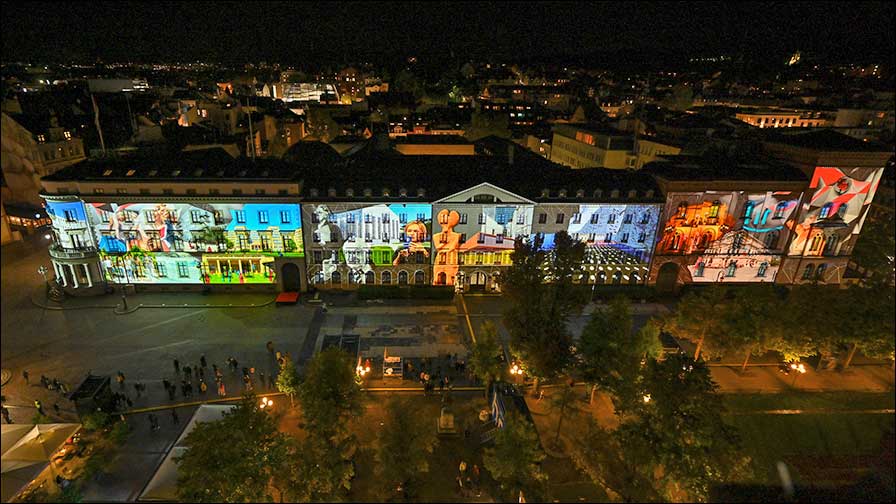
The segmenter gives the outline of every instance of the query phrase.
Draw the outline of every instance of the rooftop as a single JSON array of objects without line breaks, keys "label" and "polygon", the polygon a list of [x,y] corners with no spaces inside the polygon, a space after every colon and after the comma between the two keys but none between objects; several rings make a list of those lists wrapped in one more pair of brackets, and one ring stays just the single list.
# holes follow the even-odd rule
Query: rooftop
[{"label": "rooftop", "polygon": [[766,130],[764,142],[789,145],[796,147],[825,151],[870,152],[888,152],[892,153],[892,149],[884,145],[874,142],[865,142],[843,134],[830,129],[812,129],[807,131],[801,130],[784,132],[780,130]]},{"label": "rooftop", "polygon": [[722,159],[712,159],[707,157],[684,155],[678,156],[667,156],[668,161],[656,161],[643,166],[642,172],[672,181],[787,181],[806,181],[806,176],[798,169],[786,164],[777,162],[764,160],[752,162],[739,162]]}]

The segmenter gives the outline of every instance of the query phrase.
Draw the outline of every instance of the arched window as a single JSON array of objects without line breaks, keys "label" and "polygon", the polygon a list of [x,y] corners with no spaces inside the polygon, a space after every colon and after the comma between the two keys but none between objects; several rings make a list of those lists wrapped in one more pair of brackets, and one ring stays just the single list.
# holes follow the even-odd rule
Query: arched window
[{"label": "arched window", "polygon": [[617,285],[621,284],[622,274],[620,271],[616,271],[613,275],[612,280],[613,285]]},{"label": "arched window", "polygon": [[419,270],[415,272],[414,277],[414,283],[418,285],[420,285],[424,284],[425,280],[425,275],[423,271]]},{"label": "arched window", "polygon": [[446,283],[446,278],[447,276],[445,272],[439,272],[437,276],[437,282],[435,282],[439,285],[445,285]]},{"label": "arched window", "polygon": [[331,283],[334,284],[341,284],[341,273],[337,271],[333,271],[331,275]]},{"label": "arched window", "polygon": [[765,235],[764,244],[767,249],[775,249],[778,241],[779,235],[778,231],[771,231]]},{"label": "arched window", "polygon": [[701,261],[697,263],[694,277],[703,277],[704,275],[705,263]]},{"label": "arched window", "polygon": [[824,274],[825,274],[827,268],[827,264],[820,264],[817,268],[815,274],[815,279],[821,282],[825,282]]},{"label": "arched window", "polygon": [[838,236],[834,234],[830,234],[825,241],[824,254],[829,255],[834,254],[839,241]]},{"label": "arched window", "polygon": [[392,280],[392,273],[389,271],[383,271],[381,274],[381,283],[385,285],[387,285],[391,284]]},{"label": "arched window", "polygon": [[726,277],[734,277],[737,269],[737,266],[735,261],[731,261],[728,266],[726,272]]},{"label": "arched window", "polygon": [[680,218],[685,218],[686,216],[687,208],[687,204],[684,202],[680,202],[677,208],[677,217]]},{"label": "arched window", "polygon": [[769,263],[764,261],[760,265],[758,269],[757,276],[758,277],[765,277],[767,269],[768,269]]},{"label": "arched window", "polygon": [[775,212],[773,218],[778,219],[783,218],[785,210],[786,210],[788,205],[787,202],[781,202],[776,205]]},{"label": "arched window", "polygon": [[821,248],[823,241],[823,236],[821,232],[815,234],[810,245],[810,251],[819,252]]},{"label": "arched window", "polygon": [[375,282],[375,273],[372,271],[367,271],[365,274],[365,283],[368,284],[374,284]]},{"label": "arched window", "polygon": [[317,284],[321,284],[324,283],[324,275],[322,271],[318,271],[314,276],[313,279],[313,283]]},{"label": "arched window", "polygon": [[814,270],[814,266],[811,264],[807,264],[804,269],[802,277],[803,280],[807,280],[811,277]]},{"label": "arched window", "polygon": [[398,284],[401,285],[407,285],[408,283],[408,274],[405,270],[401,270],[398,275]]},{"label": "arched window", "polygon": [[825,219],[829,217],[832,209],[833,207],[833,203],[828,202],[821,208],[818,219]]},{"label": "arched window", "polygon": [[639,279],[639,275],[636,273],[632,272],[630,276],[629,277],[629,284],[634,285],[638,284]]}]

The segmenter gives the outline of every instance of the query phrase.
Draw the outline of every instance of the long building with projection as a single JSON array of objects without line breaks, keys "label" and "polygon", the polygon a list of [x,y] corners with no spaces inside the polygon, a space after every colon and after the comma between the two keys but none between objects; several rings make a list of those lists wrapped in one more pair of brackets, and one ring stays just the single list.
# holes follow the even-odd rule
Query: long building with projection
[{"label": "long building with projection", "polygon": [[[746,163],[677,156],[647,165],[643,170],[567,169],[509,143],[490,138],[478,143],[476,156],[405,156],[372,143],[348,157],[320,156],[299,161],[233,159],[220,149],[182,153],[166,158],[127,158],[84,161],[43,179],[43,195],[54,238],[49,253],[57,281],[71,293],[103,293],[120,284],[136,289],[185,290],[305,290],[309,287],[350,289],[360,285],[441,285],[463,290],[497,291],[517,241],[537,237],[545,250],[552,249],[557,233],[564,232],[587,246],[577,282],[596,285],[654,285],[666,291],[688,283],[842,283],[849,257],[888,158],[886,152],[815,133],[816,137],[781,135],[768,139],[769,159]],[[837,141],[838,156],[805,144]]]}]

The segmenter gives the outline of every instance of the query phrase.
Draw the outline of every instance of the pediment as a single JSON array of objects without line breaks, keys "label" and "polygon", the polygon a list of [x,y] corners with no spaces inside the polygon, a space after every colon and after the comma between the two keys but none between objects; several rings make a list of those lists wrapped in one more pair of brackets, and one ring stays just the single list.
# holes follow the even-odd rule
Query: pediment
[{"label": "pediment", "polygon": [[[504,204],[534,204],[533,201],[489,183],[482,183],[478,185],[453,194],[434,202],[435,204],[446,203],[458,204],[463,203]],[[487,201],[489,196],[495,199]]]}]

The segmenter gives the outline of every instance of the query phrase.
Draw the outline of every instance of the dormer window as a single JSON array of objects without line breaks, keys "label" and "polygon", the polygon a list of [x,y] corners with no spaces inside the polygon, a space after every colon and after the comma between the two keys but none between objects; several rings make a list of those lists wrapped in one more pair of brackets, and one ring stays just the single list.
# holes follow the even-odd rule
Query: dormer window
[{"label": "dormer window", "polygon": [[550,190],[546,188],[541,190],[541,197],[546,198],[550,197]]},{"label": "dormer window", "polygon": [[387,188],[383,188],[382,191],[382,196],[385,197],[389,197],[390,195],[390,190]]},{"label": "dormer window", "polygon": [[112,169],[108,169],[103,172],[103,176],[110,176],[113,172],[113,170]]},{"label": "dormer window", "polygon": [[147,175],[151,177],[153,177],[157,175],[158,171],[159,170],[153,169],[149,171]]},{"label": "dormer window", "polygon": [[177,177],[181,172],[181,170],[175,170],[171,172],[171,176],[173,177]]},{"label": "dormer window", "polygon": [[610,197],[613,199],[619,198],[619,195],[620,193],[618,189],[613,189],[611,192]]},{"label": "dormer window", "polygon": [[64,131],[63,135],[66,140],[71,140],[72,136],[70,131]]},{"label": "dormer window", "polygon": [[628,199],[635,199],[637,196],[637,191],[633,189],[628,191]]},{"label": "dormer window", "polygon": [[578,189],[576,192],[576,198],[580,199],[584,198],[585,193],[584,189]]},{"label": "dormer window", "polygon": [[318,189],[314,188],[310,188],[312,189],[309,189],[309,196],[313,198],[314,198],[318,197],[319,193]]},{"label": "dormer window", "polygon": [[596,189],[593,194],[594,198],[597,199],[601,198],[603,193],[602,189]]},{"label": "dormer window", "polygon": [[364,188],[363,192],[364,196],[365,197],[369,198],[372,197],[372,189],[368,188]]},{"label": "dormer window", "polygon": [[345,192],[346,197],[350,197],[348,198],[354,197],[354,190],[351,188],[347,188],[345,191]]},{"label": "dormer window", "polygon": [[558,197],[561,198],[566,198],[567,194],[567,193],[566,189],[562,189],[558,191]]},{"label": "dormer window", "polygon": [[37,138],[38,142],[42,143],[45,142],[45,135],[41,134],[37,136]]},{"label": "dormer window", "polygon": [[647,198],[653,198],[654,196],[654,190],[652,189],[650,189],[646,191],[645,196]]},{"label": "dormer window", "polygon": [[131,169],[126,172],[126,176],[129,177],[133,176],[136,172],[136,170]]},{"label": "dormer window", "polygon": [[417,192],[417,196],[421,198],[425,197],[425,189],[421,188],[418,188]]},{"label": "dormer window", "polygon": [[399,193],[400,197],[406,197],[407,195],[407,189],[402,187],[402,188],[399,189]]},{"label": "dormer window", "polygon": [[203,169],[201,168],[197,169],[196,169],[193,174],[194,177],[201,177],[203,173]]},{"label": "dormer window", "polygon": [[335,188],[329,188],[328,191],[328,197],[333,198],[334,198],[337,196],[337,192]]}]

